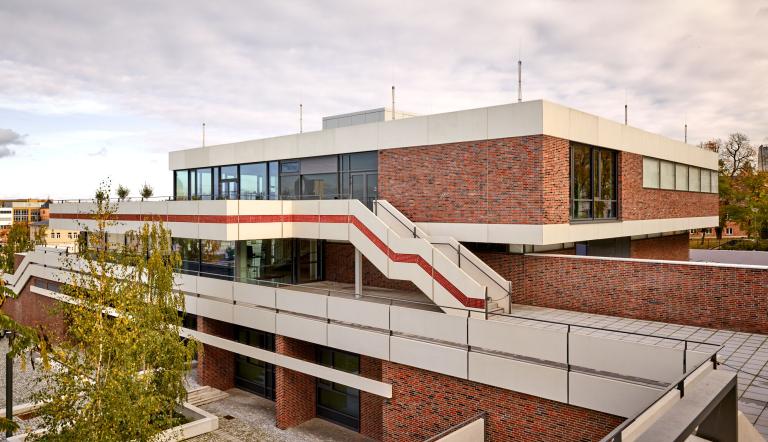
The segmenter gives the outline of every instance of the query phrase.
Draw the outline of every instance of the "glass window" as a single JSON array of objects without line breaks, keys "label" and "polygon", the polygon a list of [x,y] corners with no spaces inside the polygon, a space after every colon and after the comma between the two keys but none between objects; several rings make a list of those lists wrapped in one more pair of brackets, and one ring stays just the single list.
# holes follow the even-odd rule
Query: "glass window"
[{"label": "glass window", "polygon": [[689,167],[689,190],[692,191],[696,191],[696,192],[700,191],[700,169],[696,167]]},{"label": "glass window", "polygon": [[660,188],[674,190],[676,185],[675,174],[675,164],[671,162],[665,161],[660,161]]},{"label": "glass window", "polygon": [[196,185],[193,194],[193,199],[202,199],[207,200],[212,199],[212,168],[204,168],[202,169],[196,169],[194,172],[196,176],[195,181]]},{"label": "glass window", "polygon": [[212,277],[220,277],[226,279],[234,278],[235,248],[235,241],[201,240],[201,264],[200,268],[201,276]]},{"label": "glass window", "polygon": [[240,187],[241,199],[254,200],[260,200],[267,199],[267,163],[256,163],[252,164],[240,165]]},{"label": "glass window", "polygon": [[595,159],[595,163],[593,168],[595,176],[593,182],[595,198],[594,215],[595,218],[612,218],[616,216],[616,204],[617,206],[615,174],[616,169],[615,160],[615,152],[602,149],[595,149],[593,155]]},{"label": "glass window", "polygon": [[301,174],[311,174],[330,173],[334,173],[338,171],[338,158],[335,154],[331,156],[325,156],[305,158],[300,160],[300,170]]},{"label": "glass window", "polygon": [[710,189],[712,193],[719,193],[719,173],[716,171],[711,171],[710,175],[711,181],[711,189]]},{"label": "glass window", "polygon": [[220,199],[236,199],[239,197],[238,190],[238,166],[224,166],[220,168]]},{"label": "glass window", "polygon": [[703,192],[710,192],[711,180],[710,175],[710,171],[706,169],[701,169],[701,182],[700,191]]},{"label": "glass window", "polygon": [[571,183],[571,219],[601,219],[617,217],[617,181],[616,177],[617,165],[617,157],[615,151],[577,144],[572,144]]},{"label": "glass window", "polygon": [[298,175],[290,175],[286,176],[281,176],[280,181],[280,199],[299,199],[301,194],[300,184],[300,180]]},{"label": "glass window", "polygon": [[185,200],[189,198],[189,175],[187,170],[179,170],[175,172],[175,189],[174,196],[176,200]]},{"label": "glass window", "polygon": [[259,280],[265,280],[282,283],[293,283],[293,239],[266,239],[264,240],[248,240],[239,242],[240,249],[238,255],[238,278],[244,282]]},{"label": "glass window", "polygon": [[299,171],[299,164],[298,160],[291,160],[289,161],[281,161],[280,164],[280,172],[283,173],[298,173]]},{"label": "glass window", "polygon": [[302,175],[302,189],[301,196],[304,200],[306,198],[313,199],[330,199],[336,197],[338,194],[338,175],[335,173],[325,174]]},{"label": "glass window", "polygon": [[572,215],[573,219],[587,219],[592,218],[592,198],[591,175],[591,147],[580,145],[575,145],[572,150],[572,196],[573,200]]},{"label": "glass window", "polygon": [[172,250],[180,255],[181,263],[181,267],[182,271],[195,272],[199,272],[200,250],[200,240],[196,239],[176,238],[172,238]]},{"label": "glass window", "polygon": [[378,151],[371,151],[369,152],[365,152],[349,154],[349,170],[355,171],[370,170],[378,170]]},{"label": "glass window", "polygon": [[651,158],[645,157],[643,159],[643,187],[654,188],[659,188],[660,183],[659,170],[659,160]]},{"label": "glass window", "polygon": [[278,177],[279,179],[278,162],[274,161],[269,163],[269,199],[272,200],[276,200],[278,197]]},{"label": "glass window", "polygon": [[675,190],[688,191],[688,166],[680,164],[675,164]]}]

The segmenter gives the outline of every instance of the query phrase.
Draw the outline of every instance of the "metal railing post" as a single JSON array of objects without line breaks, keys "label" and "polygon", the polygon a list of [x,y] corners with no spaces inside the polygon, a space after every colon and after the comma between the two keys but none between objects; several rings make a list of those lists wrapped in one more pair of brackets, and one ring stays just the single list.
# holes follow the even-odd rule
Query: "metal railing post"
[{"label": "metal railing post", "polygon": [[484,301],[485,317],[486,321],[488,318],[488,301],[489,299],[488,294],[488,290],[487,286],[485,286],[484,295]]},{"label": "metal railing post", "polygon": [[566,343],[566,363],[567,367],[566,378],[566,403],[570,403],[570,374],[571,370],[570,357],[570,344],[571,324],[567,324]]},{"label": "metal railing post", "polygon": [[[11,354],[14,339],[14,335],[12,331],[8,330],[6,332],[8,339],[8,350],[5,356],[6,360],[6,389],[5,393],[6,407],[6,418],[10,424],[13,420],[13,358]],[[10,428],[6,430],[6,437],[11,437],[14,431]]]}]

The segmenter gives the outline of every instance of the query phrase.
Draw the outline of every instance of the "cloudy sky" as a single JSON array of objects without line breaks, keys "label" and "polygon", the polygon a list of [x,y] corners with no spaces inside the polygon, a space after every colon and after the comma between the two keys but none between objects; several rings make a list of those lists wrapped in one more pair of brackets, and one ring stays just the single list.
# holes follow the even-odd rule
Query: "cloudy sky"
[{"label": "cloudy sky", "polygon": [[434,113],[516,101],[516,60],[521,52],[524,65],[524,99],[544,98],[620,121],[626,94],[631,124],[681,140],[686,119],[692,143],[740,130],[760,144],[768,135],[768,0],[558,1],[367,1],[65,1],[3,0],[0,8],[0,197],[88,197],[101,179],[127,185],[135,196],[141,183],[153,184],[157,195],[171,194],[171,175],[167,169],[167,151],[200,145],[200,123],[207,122],[207,145],[297,132],[297,103],[304,103],[305,130],[320,129],[322,116],[388,105],[391,83],[397,84],[398,108],[418,113]]}]

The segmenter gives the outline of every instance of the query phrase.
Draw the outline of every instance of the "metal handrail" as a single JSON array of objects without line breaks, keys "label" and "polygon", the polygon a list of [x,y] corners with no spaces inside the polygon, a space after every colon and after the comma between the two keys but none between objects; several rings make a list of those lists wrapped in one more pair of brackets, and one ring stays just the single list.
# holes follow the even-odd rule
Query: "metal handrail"
[{"label": "metal handrail", "polygon": [[625,420],[601,440],[601,442],[622,442],[622,437],[621,433],[654,405],[671,391],[675,389],[680,390],[680,398],[684,397],[685,392],[685,388],[684,384],[686,379],[692,374],[707,363],[713,363],[713,369],[717,369],[717,353],[722,347],[720,345],[718,349],[710,353],[709,357],[692,369],[685,372],[668,386],[658,397],[658,399],[649,404],[641,410]]},{"label": "metal handrail", "polygon": [[[471,260],[468,255],[462,254],[461,250],[453,246],[453,244],[441,242],[429,242],[432,244],[448,245],[455,251],[456,251],[459,257],[459,268],[461,268],[461,261],[460,257],[464,255],[468,262],[490,279],[503,290],[508,294],[501,298],[492,300],[497,301],[511,295],[510,291],[510,287],[505,287]],[[391,211],[384,206],[380,206],[388,213],[407,229],[413,231],[414,238],[419,238],[427,240],[426,238],[422,238],[417,235],[415,223],[413,228],[413,230]],[[373,205],[378,208],[380,205],[377,200],[374,200]]]},{"label": "metal handrail", "polygon": [[425,440],[424,442],[435,442],[444,437],[474,422],[479,419],[487,419],[488,412],[483,411],[458,424],[455,425]]}]

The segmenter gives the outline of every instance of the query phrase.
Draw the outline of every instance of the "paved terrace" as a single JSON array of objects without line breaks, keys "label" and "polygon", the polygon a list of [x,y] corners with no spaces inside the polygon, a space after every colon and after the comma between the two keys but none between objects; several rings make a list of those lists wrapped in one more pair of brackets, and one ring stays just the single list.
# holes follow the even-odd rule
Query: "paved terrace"
[{"label": "paved terrace", "polygon": [[[659,337],[624,336],[619,339],[630,339],[653,345],[678,345],[662,338],[686,339],[724,346],[719,354],[722,362],[719,369],[738,372],[738,384],[739,408],[767,440],[768,437],[768,335],[738,332],[666,323],[601,315],[515,304],[512,308],[512,315],[529,318],[560,322],[627,332],[647,334]],[[582,329],[579,333],[607,336],[620,334],[601,330]],[[696,349],[695,344],[688,349]]]}]

